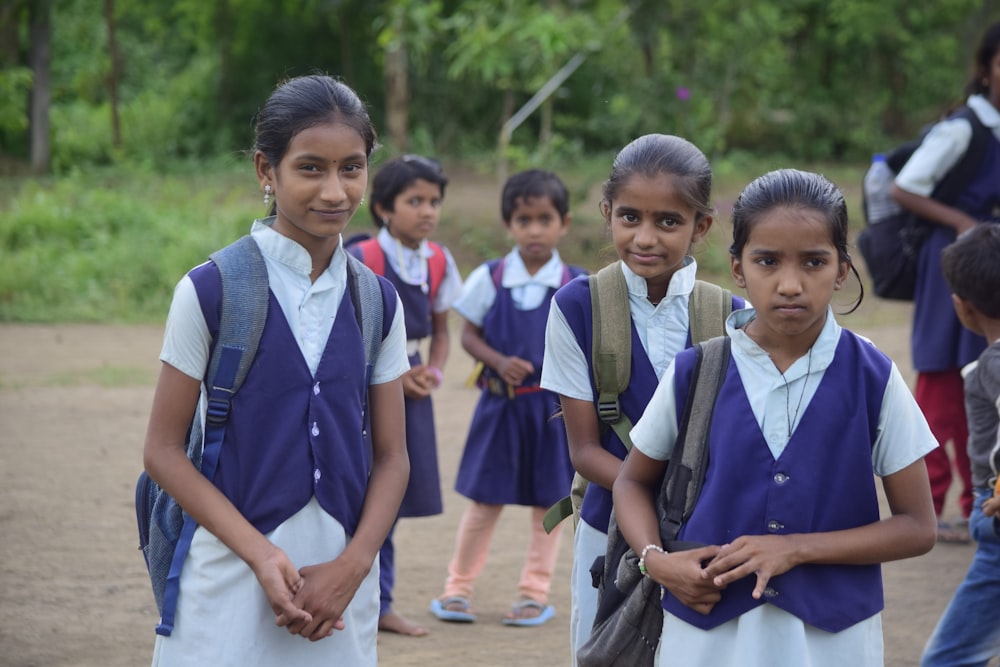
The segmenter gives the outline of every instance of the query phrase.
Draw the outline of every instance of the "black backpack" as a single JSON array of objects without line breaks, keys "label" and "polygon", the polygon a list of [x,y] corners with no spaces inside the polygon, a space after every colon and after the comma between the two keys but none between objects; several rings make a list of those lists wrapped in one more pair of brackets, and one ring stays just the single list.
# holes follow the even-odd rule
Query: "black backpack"
[{"label": "black backpack", "polygon": [[[872,278],[874,290],[877,296],[887,299],[910,301],[914,298],[920,249],[935,223],[919,218],[909,210],[903,209],[886,219],[874,222],[868,219],[867,194],[863,186],[863,210],[867,224],[857,238],[857,244]],[[973,131],[969,146],[964,156],[938,184],[931,196],[942,204],[953,205],[971,180],[975,177],[984,159],[990,132],[969,107],[963,106],[949,118],[964,118],[969,121]],[[929,126],[918,138],[900,145],[886,155],[886,161],[893,174],[897,174],[921,144]]]}]

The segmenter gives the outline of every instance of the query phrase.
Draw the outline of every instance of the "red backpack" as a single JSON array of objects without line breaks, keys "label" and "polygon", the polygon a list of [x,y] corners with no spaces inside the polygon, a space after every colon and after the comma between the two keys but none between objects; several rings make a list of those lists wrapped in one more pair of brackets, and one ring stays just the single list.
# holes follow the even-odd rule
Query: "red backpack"
[{"label": "red backpack", "polygon": [[[428,247],[431,252],[427,259],[428,267],[429,295],[430,301],[434,300],[445,274],[447,263],[443,247],[436,243],[428,241]],[[362,261],[375,273],[381,276],[385,276],[385,255],[376,237],[371,237],[351,244],[360,252]]]}]

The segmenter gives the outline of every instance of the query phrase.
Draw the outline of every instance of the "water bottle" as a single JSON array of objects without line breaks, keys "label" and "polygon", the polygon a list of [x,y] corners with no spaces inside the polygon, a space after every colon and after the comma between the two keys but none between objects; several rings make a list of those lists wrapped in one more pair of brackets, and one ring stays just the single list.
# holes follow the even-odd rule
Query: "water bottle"
[{"label": "water bottle", "polygon": [[872,163],[864,178],[863,184],[869,224],[873,224],[883,221],[896,214],[901,210],[898,204],[892,197],[891,192],[895,177],[887,162],[884,154],[878,153],[873,156]]}]

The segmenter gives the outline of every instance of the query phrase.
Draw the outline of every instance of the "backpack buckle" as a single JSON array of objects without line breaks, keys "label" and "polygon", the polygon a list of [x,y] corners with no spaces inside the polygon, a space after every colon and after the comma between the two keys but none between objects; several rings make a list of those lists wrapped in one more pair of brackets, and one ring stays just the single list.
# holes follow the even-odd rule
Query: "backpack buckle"
[{"label": "backpack buckle", "polygon": [[597,404],[597,411],[599,419],[606,424],[616,424],[621,418],[621,411],[619,399],[616,397],[612,399],[598,399]]},{"label": "backpack buckle", "polygon": [[227,396],[223,398],[215,397],[210,397],[207,402],[206,422],[213,424],[224,424],[228,418],[231,405],[229,397]]}]

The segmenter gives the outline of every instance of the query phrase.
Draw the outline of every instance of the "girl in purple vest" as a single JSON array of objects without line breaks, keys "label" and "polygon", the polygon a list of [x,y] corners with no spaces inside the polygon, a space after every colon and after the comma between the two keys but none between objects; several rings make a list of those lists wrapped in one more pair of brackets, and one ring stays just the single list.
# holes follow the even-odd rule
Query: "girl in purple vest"
[{"label": "girl in purple vest", "polygon": [[[937,444],[894,363],[866,340],[837,325],[829,302],[854,270],[847,248],[847,209],[841,192],[821,175],[785,169],[758,177],[740,195],[733,212],[732,276],[755,306],[732,313],[727,324],[733,353],[711,423],[708,466],[701,496],[678,538],[706,546],[664,554],[652,502],[674,444],[693,369],[694,350],[680,353],[663,377],[644,414],[631,433],[634,446],[613,488],[621,530],[640,558],[640,569],[664,587],[664,618],[657,665],[877,666],[883,664],[881,563],[926,553],[934,544],[936,523],[923,456]],[[892,516],[880,519],[874,476],[880,477]]]},{"label": "girl in purple vest", "polygon": [[[661,376],[677,353],[690,345],[689,304],[698,265],[691,255],[692,247],[706,235],[713,221],[711,198],[712,173],[708,160],[696,146],[678,136],[653,134],[640,137],[623,148],[615,158],[600,207],[610,233],[627,286],[631,321],[631,373],[628,388],[619,397],[622,413],[633,423],[639,419]],[[588,639],[597,609],[597,594],[590,571],[596,558],[605,554],[609,519],[612,506],[611,488],[627,449],[613,429],[600,426],[592,365],[592,313],[589,281],[574,281],[556,293],[547,326],[542,386],[559,394],[574,468],[589,481],[574,539],[574,559],[571,577],[572,609],[569,634],[574,665],[577,649]],[[742,307],[742,300],[734,296],[734,307]]]},{"label": "girl in purple vest", "polygon": [[[177,285],[166,326],[161,373],[155,393],[144,452],[146,471],[199,523],[181,573],[175,624],[170,637],[157,636],[153,665],[279,664],[300,666],[375,665],[379,602],[377,554],[395,518],[408,476],[401,377],[407,369],[402,309],[391,285],[382,279],[383,341],[367,386],[365,382],[365,353],[352,299],[346,294],[347,260],[340,235],[363,200],[375,134],[364,105],[349,87],[325,75],[294,78],[278,86],[258,114],[253,160],[270,217],[254,222],[251,233],[265,260],[270,291],[268,312],[258,351],[241,390],[234,397],[215,477],[208,481],[185,454],[186,431],[196,410],[204,410],[204,377],[219,324],[220,276],[211,261],[192,270]],[[367,392],[371,421],[370,439],[365,437],[362,410]]]},{"label": "girl in purple vest", "polygon": [[547,600],[559,544],[559,533],[546,534],[541,522],[546,508],[568,492],[572,473],[562,423],[551,418],[557,409],[557,397],[540,387],[545,325],[554,291],[585,270],[565,264],[556,249],[571,223],[567,188],[554,173],[530,169],[511,176],[504,185],[501,200],[502,219],[516,246],[507,256],[479,265],[469,276],[454,309],[466,319],[462,335],[463,348],[484,367],[478,379],[482,390],[470,426],[456,481],[456,490],[471,501],[461,520],[444,590],[429,606],[439,620],[465,622],[476,620],[471,605],[474,582],[484,567],[493,534],[504,505],[514,504],[531,507],[530,543],[518,587],[518,598],[504,619],[507,625],[536,626],[547,622],[555,612]]},{"label": "girl in purple vest", "polygon": [[[439,222],[447,178],[436,160],[417,155],[405,155],[385,163],[375,175],[369,196],[371,216],[379,231],[376,237],[355,243],[348,242],[349,251],[392,282],[403,303],[410,368],[402,378],[405,401],[407,449],[411,466],[408,485],[399,513],[400,517],[432,516],[443,512],[437,453],[436,437],[431,393],[439,386],[449,349],[448,312],[461,291],[463,281],[448,249],[429,240]],[[427,629],[401,615],[392,607],[395,578],[395,553],[391,530],[380,551],[380,609],[379,630],[414,636],[427,635]],[[427,364],[423,362],[420,348],[429,340]]]}]

